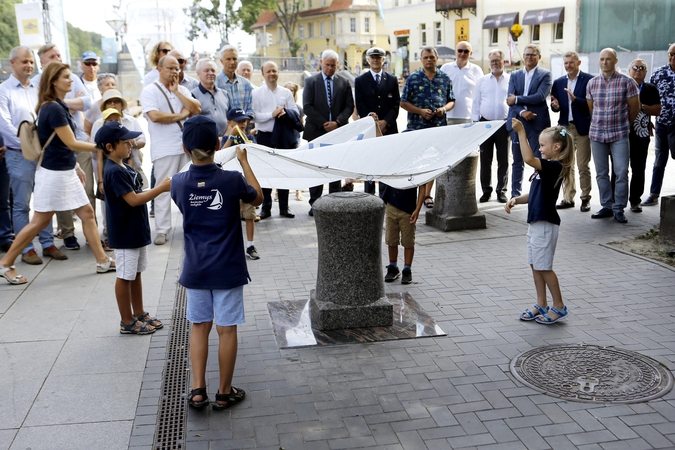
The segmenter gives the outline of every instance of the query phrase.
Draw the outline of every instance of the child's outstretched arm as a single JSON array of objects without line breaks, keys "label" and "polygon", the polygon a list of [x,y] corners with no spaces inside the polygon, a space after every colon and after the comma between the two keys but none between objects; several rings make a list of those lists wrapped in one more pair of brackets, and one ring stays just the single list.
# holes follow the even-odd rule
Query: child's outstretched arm
[{"label": "child's outstretched arm", "polygon": [[422,185],[418,190],[419,193],[416,207],[413,213],[410,218],[410,224],[414,224],[418,220],[419,214],[423,205],[425,197],[425,191]]},{"label": "child's outstretched arm", "polygon": [[263,203],[263,196],[261,188],[258,181],[253,172],[248,162],[247,157],[246,148],[242,149],[239,145],[236,149],[237,153],[237,158],[241,166],[246,180],[257,192],[257,196],[255,200],[248,203],[253,206],[257,206]]},{"label": "child's outstretched arm", "polygon": [[511,198],[505,205],[505,211],[510,214],[511,210],[515,205],[520,204],[524,204],[528,203],[529,199],[529,194],[523,194],[522,196],[516,197]]},{"label": "child's outstretched arm", "polygon": [[155,198],[161,194],[170,191],[171,181],[171,177],[166,177],[161,183],[157,185],[153,188],[139,193],[132,191],[122,196],[125,201],[131,206],[133,207],[142,205]]},{"label": "child's outstretched arm", "polygon": [[519,137],[521,154],[524,162],[528,165],[538,170],[541,170],[541,161],[535,157],[529,143],[523,124],[517,119],[513,117],[512,122],[512,126],[513,130],[517,132]]}]

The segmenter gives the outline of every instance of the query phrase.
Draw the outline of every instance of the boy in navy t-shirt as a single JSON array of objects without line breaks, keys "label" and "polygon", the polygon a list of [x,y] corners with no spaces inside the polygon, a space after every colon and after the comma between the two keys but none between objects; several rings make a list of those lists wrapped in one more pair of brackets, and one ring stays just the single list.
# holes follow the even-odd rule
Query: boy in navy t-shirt
[{"label": "boy in navy t-shirt", "polygon": [[142,292],[141,274],[147,266],[147,246],[151,241],[148,213],[146,203],[161,194],[170,190],[170,177],[149,191],[142,191],[142,179],[136,170],[123,162],[131,153],[131,141],[142,133],[130,131],[118,122],[112,121],[102,126],[96,134],[95,141],[98,147],[105,153],[109,160],[105,167],[103,180],[105,193],[108,237],[110,246],[114,248],[117,264],[117,277],[115,289],[119,311],[121,316],[120,334],[149,334],[162,327],[162,323],[144,310]]}]

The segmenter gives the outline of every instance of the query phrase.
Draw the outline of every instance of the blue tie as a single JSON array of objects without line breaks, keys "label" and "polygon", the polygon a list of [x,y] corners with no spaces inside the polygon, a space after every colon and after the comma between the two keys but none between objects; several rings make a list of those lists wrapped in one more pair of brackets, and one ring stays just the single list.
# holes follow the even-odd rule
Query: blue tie
[{"label": "blue tie", "polygon": [[328,103],[329,109],[332,109],[332,94],[331,81],[331,77],[326,77]]},{"label": "blue tie", "polygon": [[376,84],[379,86],[380,82],[380,75],[378,74],[376,74],[375,77]]}]

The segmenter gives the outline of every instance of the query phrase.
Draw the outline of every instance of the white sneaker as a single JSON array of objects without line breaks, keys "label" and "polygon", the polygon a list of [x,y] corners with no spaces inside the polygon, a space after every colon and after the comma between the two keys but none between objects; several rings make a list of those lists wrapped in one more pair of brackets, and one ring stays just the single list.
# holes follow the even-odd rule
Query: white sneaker
[{"label": "white sneaker", "polygon": [[154,240],[154,244],[157,245],[164,245],[167,241],[167,235],[164,233],[158,233],[155,238]]}]

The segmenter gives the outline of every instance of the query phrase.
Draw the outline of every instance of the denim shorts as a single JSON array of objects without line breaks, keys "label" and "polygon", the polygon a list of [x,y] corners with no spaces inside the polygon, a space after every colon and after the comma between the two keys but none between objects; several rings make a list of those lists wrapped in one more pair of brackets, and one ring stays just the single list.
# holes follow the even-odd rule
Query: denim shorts
[{"label": "denim shorts", "polygon": [[553,260],[558,238],[559,226],[546,221],[537,221],[529,224],[527,235],[527,263],[531,265],[534,270],[543,271],[548,271],[553,270]]},{"label": "denim shorts", "polygon": [[224,290],[215,290],[187,289],[187,307],[186,316],[187,320],[193,323],[201,323],[212,322],[215,315],[215,322],[217,326],[233,326],[245,323],[243,296],[243,285],[235,288]]}]

